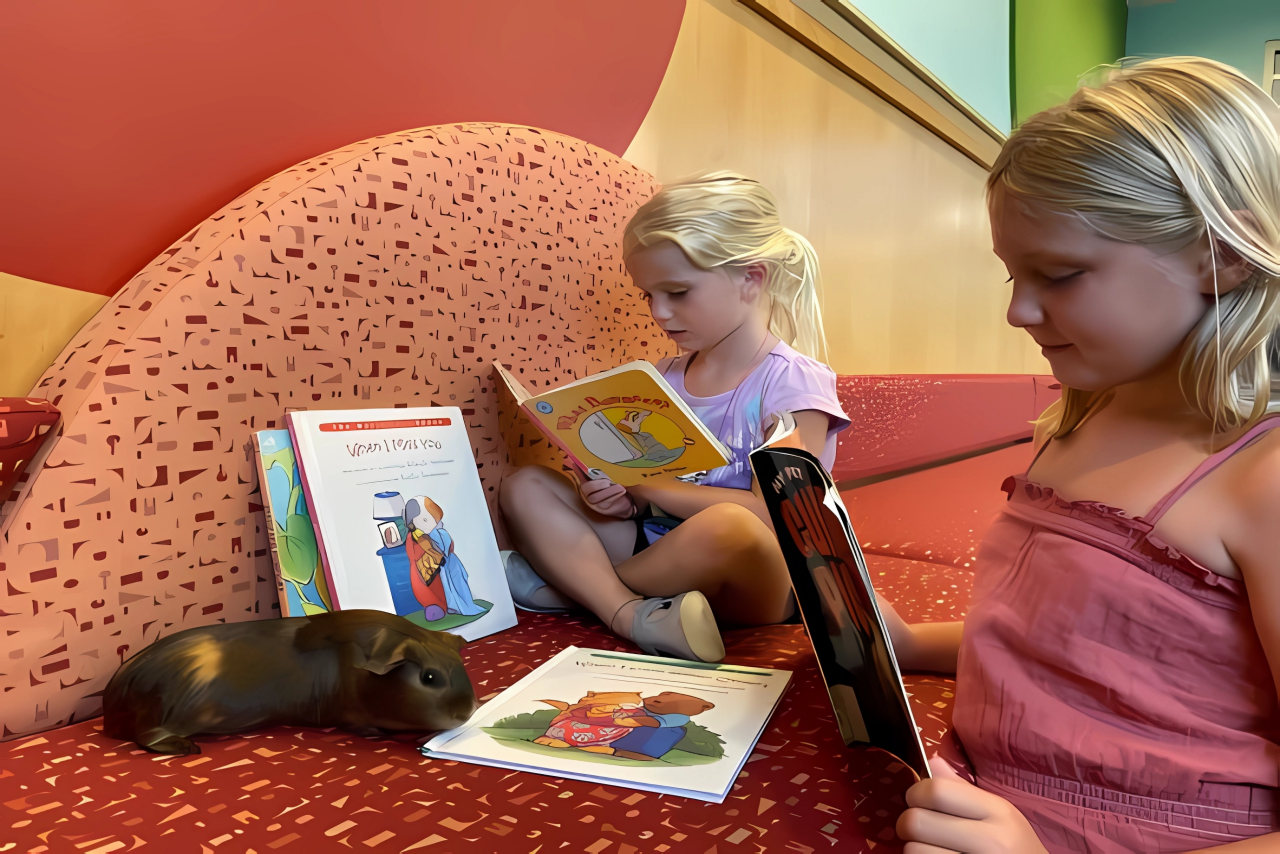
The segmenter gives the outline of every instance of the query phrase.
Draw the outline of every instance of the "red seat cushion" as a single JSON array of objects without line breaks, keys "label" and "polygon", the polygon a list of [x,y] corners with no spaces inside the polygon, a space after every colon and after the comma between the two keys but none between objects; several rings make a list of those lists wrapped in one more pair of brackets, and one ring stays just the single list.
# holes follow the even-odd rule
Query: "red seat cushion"
[{"label": "red seat cushion", "polygon": [[[792,681],[723,805],[607,785],[421,757],[414,747],[422,736],[370,739],[339,731],[279,727],[243,736],[202,737],[199,756],[159,757],[104,735],[96,719],[0,744],[0,814],[8,841],[18,850],[188,850],[200,843],[207,849],[283,852],[332,851],[779,851],[901,851],[894,829],[912,773],[880,751],[845,748],[811,647],[800,625],[780,625],[727,631],[726,662],[792,670]],[[463,657],[480,699],[487,699],[566,646],[635,650],[590,618],[521,613],[518,627],[467,644]],[[927,750],[935,751],[948,728],[953,681],[935,676],[910,676],[905,680]]]},{"label": "red seat cushion", "polygon": [[1025,471],[1034,453],[1029,442],[997,451],[840,492],[864,553],[894,556],[964,568],[970,568],[981,537],[1007,498],[1000,486],[1008,475]]},{"label": "red seat cushion", "polygon": [[961,374],[841,375],[837,380],[837,392],[853,424],[839,434],[837,456],[831,472],[837,484],[940,462],[957,456],[1032,437],[1032,422],[1057,392],[1051,381],[1037,375],[992,374],[984,375]]},{"label": "red seat cushion", "polygon": [[892,602],[900,615],[908,622],[940,622],[961,620],[965,615],[972,591],[974,575],[972,570],[948,565],[885,555],[867,554],[866,559],[870,578],[876,591]]}]

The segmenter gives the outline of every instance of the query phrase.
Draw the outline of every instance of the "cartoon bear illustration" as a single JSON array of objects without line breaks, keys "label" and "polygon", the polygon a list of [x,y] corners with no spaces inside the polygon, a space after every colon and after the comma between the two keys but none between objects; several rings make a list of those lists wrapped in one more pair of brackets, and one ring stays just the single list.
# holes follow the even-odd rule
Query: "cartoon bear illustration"
[{"label": "cartoon bear illustration", "polygon": [[643,713],[630,716],[639,724],[611,742],[610,747],[614,755],[635,760],[651,761],[664,755],[683,739],[692,716],[715,707],[713,703],[690,695],[674,692],[665,691],[642,700]]},{"label": "cartoon bear illustration", "polygon": [[534,743],[557,748],[575,748],[590,752],[613,753],[610,743],[624,735],[637,725],[631,715],[642,712],[639,692],[598,692],[588,691],[585,696],[572,705],[556,700],[541,700],[559,710],[548,726],[544,735],[534,739]]}]

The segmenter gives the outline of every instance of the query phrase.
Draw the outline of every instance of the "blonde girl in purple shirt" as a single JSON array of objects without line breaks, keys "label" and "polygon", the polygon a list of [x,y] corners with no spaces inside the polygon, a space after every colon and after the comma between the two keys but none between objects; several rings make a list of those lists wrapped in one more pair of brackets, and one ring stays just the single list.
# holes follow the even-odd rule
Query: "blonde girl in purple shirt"
[{"label": "blonde girl in purple shirt", "polygon": [[623,256],[632,281],[643,293],[655,321],[681,351],[658,366],[709,427],[732,450],[732,462],[695,482],[672,481],[625,488],[606,479],[572,483],[559,473],[538,466],[519,469],[503,481],[500,496],[502,511],[517,550],[503,555],[514,600],[528,610],[555,611],[581,604],[615,632],[648,652],[704,661],[719,661],[725,653],[717,624],[754,625],[784,621],[792,612],[788,574],[762,498],[754,491],[747,458],[780,412],[792,412],[803,445],[831,465],[837,431],[848,423],[836,396],[834,371],[820,361],[825,345],[818,294],[819,273],[816,255],[804,237],[782,225],[773,196],[758,182],[733,173],[718,172],[667,185],[635,213],[624,233]]}]

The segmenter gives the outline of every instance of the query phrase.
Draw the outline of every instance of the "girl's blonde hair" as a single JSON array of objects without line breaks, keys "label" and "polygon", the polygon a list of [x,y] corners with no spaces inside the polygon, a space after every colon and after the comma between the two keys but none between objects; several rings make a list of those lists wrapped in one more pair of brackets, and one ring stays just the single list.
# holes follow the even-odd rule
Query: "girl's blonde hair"
[{"label": "girl's blonde hair", "polygon": [[803,354],[826,359],[826,344],[819,299],[820,273],[816,251],[802,235],[782,225],[774,196],[757,181],[729,171],[716,171],[668,184],[634,213],[623,234],[623,257],[629,257],[635,250],[667,240],[677,245],[696,267],[708,270],[726,265],[737,266],[760,262],[766,267],[764,287],[770,298],[769,330]]},{"label": "girl's blonde hair", "polygon": [[[988,201],[999,188],[1079,219],[1100,236],[1123,242],[1149,245],[1160,251],[1188,245],[1207,234],[1215,268],[1215,303],[1185,340],[1178,374],[1186,400],[1220,431],[1252,424],[1268,411],[1271,376],[1267,350],[1280,316],[1280,109],[1262,89],[1232,67],[1196,57],[1171,57],[1110,69],[1100,84],[1083,86],[1064,104],[1031,117],[1012,134],[1000,152],[987,181]],[[1062,436],[1074,429],[1105,393],[1064,388],[1063,399],[1040,418],[1040,435]],[[1241,259],[1252,268],[1244,282],[1226,294],[1216,294],[1216,270]]]}]

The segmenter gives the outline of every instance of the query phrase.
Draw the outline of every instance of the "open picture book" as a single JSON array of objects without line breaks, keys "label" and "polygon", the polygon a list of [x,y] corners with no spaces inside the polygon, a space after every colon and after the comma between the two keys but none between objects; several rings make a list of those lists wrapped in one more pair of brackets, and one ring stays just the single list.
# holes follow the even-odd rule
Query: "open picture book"
[{"label": "open picture book", "polygon": [[[514,626],[516,617],[499,554],[493,525],[461,411],[457,406],[350,410],[309,410],[286,412],[287,436],[271,438],[277,459],[262,459],[264,500],[273,517],[276,557],[282,567],[306,563],[305,556],[293,556],[294,548],[306,550],[305,528],[310,526],[330,609],[370,608],[398,614],[429,629],[449,631],[471,640]],[[301,491],[285,479],[287,457],[296,459]],[[296,579],[292,570],[280,581],[286,597]],[[279,463],[282,471],[273,473],[271,462]],[[294,519],[300,507],[307,518]]]},{"label": "open picture book", "polygon": [[529,419],[589,477],[605,476],[626,487],[657,477],[676,477],[717,468],[729,462],[730,452],[699,419],[652,364],[641,359],[535,395],[497,360],[493,367]]},{"label": "open picture book", "polygon": [[792,675],[787,671],[725,664],[711,664],[635,654],[586,649],[569,646],[483,705],[464,725],[435,736],[420,748],[428,758],[441,758],[689,797],[719,803],[723,802],[776,707]]},{"label": "open picture book", "polygon": [[800,614],[810,639],[845,743],[887,750],[922,778],[930,776],[926,753],[915,722],[884,620],[879,610],[866,564],[843,504],[830,476],[812,454],[799,447],[787,447],[790,426],[784,420],[763,447],[751,453],[751,464],[766,503],[788,567]]}]

